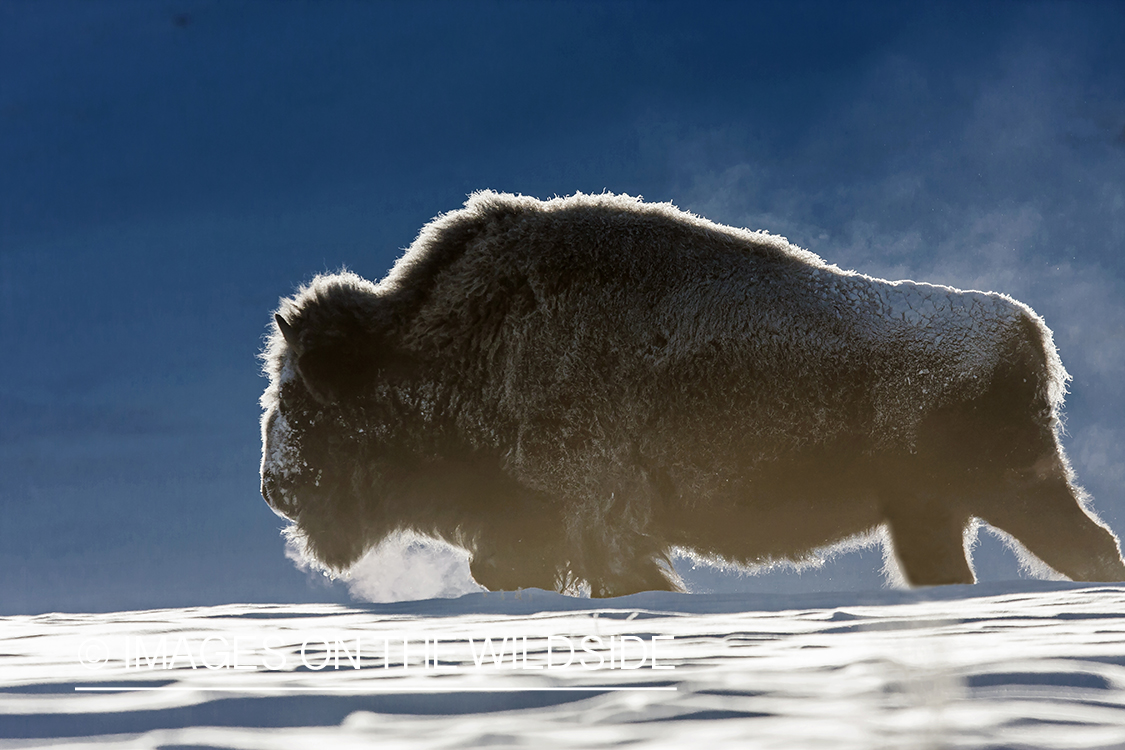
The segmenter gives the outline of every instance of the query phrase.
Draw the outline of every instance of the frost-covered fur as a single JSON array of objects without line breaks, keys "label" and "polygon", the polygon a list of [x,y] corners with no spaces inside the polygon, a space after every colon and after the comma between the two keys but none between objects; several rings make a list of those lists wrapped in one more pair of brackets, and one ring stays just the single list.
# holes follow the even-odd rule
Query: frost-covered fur
[{"label": "frost-covered fur", "polygon": [[665,555],[675,546],[742,564],[802,558],[815,549],[884,527],[906,579],[915,585],[973,581],[962,536],[976,517],[1008,532],[1055,569],[1075,579],[1125,579],[1117,540],[1086,508],[1056,436],[1066,376],[1046,326],[1030,308],[1003,295],[910,282],[888,282],[838,268],[776,236],[718,225],[664,204],[648,204],[627,196],[581,195],[547,201],[482,191],[430,224],[377,286],[351,273],[319,276],[281,305],[265,357],[270,381],[263,403],[263,493],[274,508],[295,522],[294,536],[326,567],[341,571],[390,533],[403,529],[441,537],[471,551],[473,577],[489,588],[545,587],[612,595],[677,585]]}]

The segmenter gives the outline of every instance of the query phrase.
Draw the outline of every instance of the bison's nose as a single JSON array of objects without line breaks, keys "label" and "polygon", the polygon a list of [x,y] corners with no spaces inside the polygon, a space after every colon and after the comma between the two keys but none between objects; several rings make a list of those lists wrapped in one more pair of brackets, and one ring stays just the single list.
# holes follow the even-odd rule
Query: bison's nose
[{"label": "bison's nose", "polygon": [[297,514],[295,504],[289,502],[287,496],[277,486],[276,480],[267,474],[262,477],[261,490],[262,496],[273,511],[280,516],[289,520],[294,520]]}]

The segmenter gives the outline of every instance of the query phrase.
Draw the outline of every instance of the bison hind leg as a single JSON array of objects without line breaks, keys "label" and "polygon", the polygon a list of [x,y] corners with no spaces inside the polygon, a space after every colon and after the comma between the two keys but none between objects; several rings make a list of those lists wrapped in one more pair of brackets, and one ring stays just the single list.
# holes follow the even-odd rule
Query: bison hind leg
[{"label": "bison hind leg", "polygon": [[975,582],[974,572],[969,562],[965,546],[965,534],[970,519],[957,513],[953,513],[938,503],[916,500],[908,502],[901,502],[886,510],[885,514],[893,553],[906,582],[912,586],[955,584],[970,584]]},{"label": "bison hind leg", "polygon": [[1032,484],[1021,482],[1019,488],[989,510],[985,520],[992,525],[1010,534],[1030,552],[1056,571],[1075,581],[1125,581],[1125,568],[1117,538],[1085,510],[1079,500],[1079,492],[1069,481],[1059,460],[1046,477]]}]

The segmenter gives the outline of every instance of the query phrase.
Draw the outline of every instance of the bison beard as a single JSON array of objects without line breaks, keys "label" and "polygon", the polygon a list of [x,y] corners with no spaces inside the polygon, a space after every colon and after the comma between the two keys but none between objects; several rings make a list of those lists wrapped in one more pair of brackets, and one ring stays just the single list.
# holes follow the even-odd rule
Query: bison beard
[{"label": "bison beard", "polygon": [[776,236],[717,225],[665,204],[647,204],[626,196],[577,196],[547,201],[483,191],[429,224],[378,286],[350,273],[319,276],[280,306],[265,357],[270,383],[263,397],[262,493],[312,559],[341,572],[388,535],[404,529],[438,537],[470,550],[472,576],[489,590],[537,587],[610,596],[679,586],[667,556],[676,547],[739,564],[801,559],[817,549],[884,527],[905,578],[912,585],[974,581],[964,544],[965,530],[978,518],[1009,533],[1055,570],[1077,580],[1124,580],[1118,539],[1089,511],[1057,438],[1066,377],[1047,328],[1030,308],[1005,296],[910,282],[889,282],[842,270]]}]

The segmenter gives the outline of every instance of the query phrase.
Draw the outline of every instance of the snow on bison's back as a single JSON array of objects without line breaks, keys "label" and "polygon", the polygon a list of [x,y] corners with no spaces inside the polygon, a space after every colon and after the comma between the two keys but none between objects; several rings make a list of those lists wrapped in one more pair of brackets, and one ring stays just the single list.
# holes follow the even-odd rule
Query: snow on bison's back
[{"label": "snow on bison's back", "polygon": [[471,551],[473,577],[488,588],[544,587],[612,595],[676,585],[666,554],[675,546],[741,563],[807,556],[812,550],[885,526],[906,580],[919,584],[973,581],[963,544],[963,530],[977,517],[1010,533],[1057,571],[1079,580],[1125,578],[1117,539],[1087,510],[1058,441],[1058,416],[1066,377],[1047,328],[1029,308],[1005,296],[910,282],[887,282],[839,269],[777,237],[713,224],[664,204],[646,204],[626,196],[582,195],[548,201],[484,192],[427,225],[386,278],[376,285],[350,273],[319,276],[281,304],[266,355],[270,383],[263,397],[262,493],[274,509],[294,522],[291,532],[310,556],[333,571],[343,569],[389,534],[406,529],[443,538]]}]

